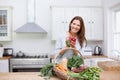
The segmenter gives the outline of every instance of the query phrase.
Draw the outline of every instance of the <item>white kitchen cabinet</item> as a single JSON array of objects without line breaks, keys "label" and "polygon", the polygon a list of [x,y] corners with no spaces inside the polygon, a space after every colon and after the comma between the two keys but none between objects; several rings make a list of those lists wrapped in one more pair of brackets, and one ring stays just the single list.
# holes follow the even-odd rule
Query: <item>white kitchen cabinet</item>
[{"label": "white kitchen cabinet", "polygon": [[0,60],[0,72],[9,72],[9,64],[7,59],[5,60]]},{"label": "white kitchen cabinet", "polygon": [[90,8],[92,7],[88,8],[87,7],[85,8],[79,8],[79,16],[81,16],[83,18],[86,30],[86,36],[87,40],[103,40],[103,13],[102,8],[97,8],[99,7],[95,8]]},{"label": "white kitchen cabinet", "polygon": [[65,33],[67,30],[68,32],[70,20],[76,15],[79,15],[75,12],[77,12],[77,9],[75,8],[70,8],[66,7],[68,8],[58,7],[53,7],[51,8],[52,12],[52,40],[56,40],[61,34],[61,33]]},{"label": "white kitchen cabinet", "polygon": [[10,7],[1,7],[0,5],[0,41],[10,41],[12,38],[12,33],[11,29],[12,31],[12,25],[11,27],[12,23],[11,25],[12,19],[11,20],[12,14],[12,8]]},{"label": "white kitchen cabinet", "polygon": [[56,40],[60,34],[65,32],[68,31],[69,27],[70,20],[75,16],[81,16],[83,19],[85,24],[86,32],[86,36],[87,40],[103,40],[103,13],[102,8],[98,8],[97,6],[97,8],[85,7],[79,8],[81,7],[53,7],[51,8],[52,12],[52,40]]}]

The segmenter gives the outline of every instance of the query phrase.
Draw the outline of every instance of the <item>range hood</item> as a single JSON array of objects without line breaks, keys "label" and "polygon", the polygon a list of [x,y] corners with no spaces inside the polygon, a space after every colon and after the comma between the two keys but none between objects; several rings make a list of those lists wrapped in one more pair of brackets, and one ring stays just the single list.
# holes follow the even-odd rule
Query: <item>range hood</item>
[{"label": "range hood", "polygon": [[15,30],[15,32],[20,33],[48,33],[46,31],[37,24],[35,22],[35,0],[27,0],[27,23],[22,26],[19,28]]}]

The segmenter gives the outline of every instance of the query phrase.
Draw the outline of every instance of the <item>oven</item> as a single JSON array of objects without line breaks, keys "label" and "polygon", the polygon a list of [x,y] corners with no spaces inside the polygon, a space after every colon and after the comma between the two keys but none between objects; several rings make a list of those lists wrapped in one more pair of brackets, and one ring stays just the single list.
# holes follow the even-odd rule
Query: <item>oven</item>
[{"label": "oven", "polygon": [[39,72],[42,67],[47,64],[50,63],[50,58],[47,56],[43,56],[43,54],[41,58],[40,55],[38,56],[30,56],[18,57],[14,57],[10,59],[10,72]]}]

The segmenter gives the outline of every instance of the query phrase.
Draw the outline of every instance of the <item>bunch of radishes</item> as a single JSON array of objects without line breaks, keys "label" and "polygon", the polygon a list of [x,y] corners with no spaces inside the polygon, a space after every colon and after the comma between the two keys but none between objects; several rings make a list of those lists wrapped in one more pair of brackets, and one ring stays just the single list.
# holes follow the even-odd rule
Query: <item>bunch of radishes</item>
[{"label": "bunch of radishes", "polygon": [[76,37],[73,36],[69,36],[66,41],[67,48],[68,47],[75,47],[76,41]]},{"label": "bunch of radishes", "polygon": [[77,68],[72,68],[71,71],[77,73],[84,71],[87,67],[85,66],[81,66]]}]

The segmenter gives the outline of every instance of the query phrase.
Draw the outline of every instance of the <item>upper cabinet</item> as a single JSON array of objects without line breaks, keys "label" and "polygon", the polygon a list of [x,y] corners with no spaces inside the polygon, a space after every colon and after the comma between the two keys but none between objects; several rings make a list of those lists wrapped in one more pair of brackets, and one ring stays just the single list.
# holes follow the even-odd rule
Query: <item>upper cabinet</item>
[{"label": "upper cabinet", "polygon": [[103,40],[103,13],[102,8],[97,8],[99,7],[95,8],[91,7],[93,8],[86,8],[88,7],[84,8],[79,8],[79,16],[81,16],[83,18],[85,26],[86,32],[86,36],[87,40]]},{"label": "upper cabinet", "polygon": [[103,13],[102,8],[98,7],[81,7],[83,8],[79,7],[51,7],[52,15],[52,40],[56,40],[61,33],[65,33],[67,30],[68,32],[70,20],[75,16],[81,16],[83,18],[85,26],[86,32],[86,36],[87,40],[103,40]]},{"label": "upper cabinet", "polygon": [[1,7],[0,5],[0,41],[11,41],[12,37],[12,23],[11,25],[12,22],[12,18],[11,20],[12,14],[12,7]]},{"label": "upper cabinet", "polygon": [[56,40],[57,39],[60,34],[61,36],[61,33],[66,33],[64,32],[68,31],[69,27],[69,23],[72,18],[76,15],[77,15],[75,11],[78,11],[74,8],[69,8],[57,7],[53,7],[51,8],[52,12],[52,40]]}]

